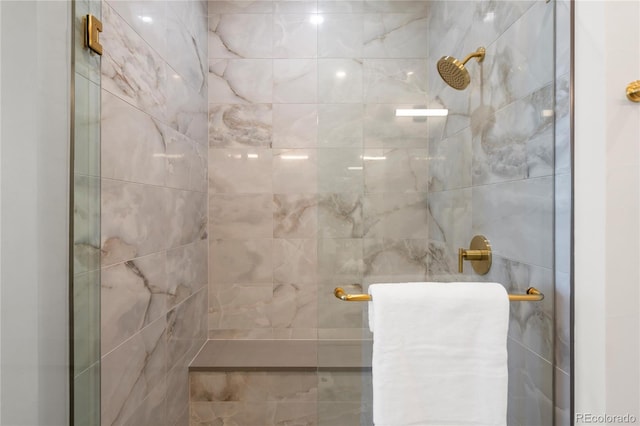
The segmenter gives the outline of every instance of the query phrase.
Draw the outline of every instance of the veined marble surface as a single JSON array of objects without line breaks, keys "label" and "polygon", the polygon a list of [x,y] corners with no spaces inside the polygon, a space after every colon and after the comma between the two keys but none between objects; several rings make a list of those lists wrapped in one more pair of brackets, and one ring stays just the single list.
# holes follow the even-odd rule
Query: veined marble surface
[{"label": "veined marble surface", "polygon": [[[188,364],[207,336],[208,267],[207,217],[208,161],[207,3],[203,1],[131,1],[102,1],[105,32],[101,37],[105,52],[102,61],[102,178],[99,183],[102,187],[102,240],[98,243],[101,253],[102,296],[101,423],[105,425],[185,425],[188,421]],[[87,218],[93,214],[88,205]]]}]

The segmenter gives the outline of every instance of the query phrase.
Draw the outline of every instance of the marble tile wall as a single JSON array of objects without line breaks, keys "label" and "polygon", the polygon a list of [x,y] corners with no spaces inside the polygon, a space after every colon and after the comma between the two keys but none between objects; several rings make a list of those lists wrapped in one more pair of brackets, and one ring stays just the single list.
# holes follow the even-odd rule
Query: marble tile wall
[{"label": "marble tile wall", "polygon": [[297,371],[291,372],[277,371],[190,372],[191,426],[218,424],[258,425],[271,426],[289,424],[315,426],[356,426],[373,424],[372,417],[372,408],[370,404],[371,372],[322,370],[318,372],[314,371]]},{"label": "marble tile wall", "polygon": [[[431,160],[428,179],[429,237],[428,253],[429,275],[433,280],[489,280],[503,283],[509,292],[522,293],[534,285],[546,295],[541,303],[512,303],[509,332],[509,424],[552,424],[555,414],[559,424],[567,424],[565,402],[554,407],[554,392],[566,393],[568,381],[564,368],[568,367],[568,270],[558,258],[568,261],[568,220],[567,176],[569,165],[568,136],[568,39],[561,35],[556,54],[561,60],[555,66],[554,45],[555,16],[568,26],[568,2],[518,1],[433,2],[430,12],[430,30],[440,35],[429,46],[429,62],[434,63],[443,55],[462,57],[483,45],[488,51],[482,64],[472,61],[466,65],[471,75],[471,85],[460,93],[444,84],[436,72],[429,73],[428,87],[429,107],[449,109],[449,117],[429,120],[429,152]],[[487,276],[476,276],[467,263],[464,274],[457,274],[457,248],[467,246],[475,234],[482,234],[490,239],[494,253],[492,269]],[[554,200],[554,187],[562,186],[563,190]],[[558,276],[555,264],[567,275]],[[564,395],[558,401],[569,401]]]},{"label": "marble tile wall", "polygon": [[207,188],[207,6],[204,1],[103,1],[102,18],[104,29],[101,39],[104,49],[102,60],[101,151],[102,228],[101,249],[102,399],[101,420],[103,425],[188,425],[188,364],[205,341],[208,293]]},{"label": "marble tile wall", "polygon": [[337,303],[331,291],[341,285],[353,292],[365,291],[369,282],[423,280],[427,277],[427,225],[428,157],[426,123],[395,117],[395,107],[426,103],[428,2],[413,1],[295,1],[242,2],[209,1],[209,197],[210,273],[209,338],[300,338],[369,337],[363,327],[364,305]]}]

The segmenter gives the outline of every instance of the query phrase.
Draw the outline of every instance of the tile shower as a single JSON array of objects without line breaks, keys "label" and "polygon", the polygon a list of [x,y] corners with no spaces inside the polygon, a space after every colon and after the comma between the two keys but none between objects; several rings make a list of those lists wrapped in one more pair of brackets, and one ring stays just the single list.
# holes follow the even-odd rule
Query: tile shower
[{"label": "tile shower", "polygon": [[[543,303],[511,305],[509,424],[552,424],[554,413],[554,356],[565,359],[567,348],[554,342],[554,127],[567,113],[553,106],[566,104],[568,79],[554,76],[554,10],[567,6],[564,2],[524,1],[362,1],[153,2],[104,2],[103,20],[113,31],[105,36],[102,113],[103,223],[103,424],[134,424],[154,412],[160,424],[186,424],[187,364],[205,339],[371,339],[366,322],[366,304],[342,304],[331,295],[335,286],[362,293],[373,282],[488,280],[501,282],[512,292],[522,293],[533,284],[547,295]],[[343,426],[360,423],[361,400],[366,400],[367,374],[343,372],[192,372],[191,377],[191,425],[227,420],[247,424],[338,424],[322,408],[344,406]],[[484,63],[471,69],[472,83],[460,93],[442,83],[434,66],[442,55],[463,56],[482,45],[488,49]],[[496,253],[492,270],[487,277],[456,273],[456,253],[476,234],[486,234]],[[449,117],[423,119],[395,117],[395,108],[448,108]],[[136,359],[134,374],[121,368],[123,359]],[[139,16],[152,17],[160,26],[146,27]]]}]

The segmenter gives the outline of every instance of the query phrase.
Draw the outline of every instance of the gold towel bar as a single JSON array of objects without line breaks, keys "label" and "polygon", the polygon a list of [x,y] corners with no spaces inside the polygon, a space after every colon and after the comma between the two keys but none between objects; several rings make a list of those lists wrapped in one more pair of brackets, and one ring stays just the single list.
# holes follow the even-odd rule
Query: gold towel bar
[{"label": "gold towel bar", "polygon": [[[544,299],[544,295],[540,291],[533,287],[531,287],[526,290],[526,294],[509,294],[509,301],[540,301]],[[334,289],[334,296],[343,301],[353,302],[354,301],[371,301],[372,299],[371,295],[367,294],[347,294],[342,287],[338,287]]]}]

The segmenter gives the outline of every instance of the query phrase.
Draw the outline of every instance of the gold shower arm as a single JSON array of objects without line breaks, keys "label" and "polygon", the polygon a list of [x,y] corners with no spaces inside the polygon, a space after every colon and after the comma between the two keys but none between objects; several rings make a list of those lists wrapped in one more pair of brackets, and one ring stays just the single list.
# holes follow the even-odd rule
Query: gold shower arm
[{"label": "gold shower arm", "polygon": [[[544,299],[544,295],[538,290],[534,287],[531,287],[526,290],[526,294],[509,294],[508,296],[510,301],[540,301]],[[351,302],[362,301],[372,301],[372,296],[368,294],[347,294],[342,287],[338,287],[334,289],[334,293],[335,297],[343,301]]]},{"label": "gold shower arm", "polygon": [[461,64],[465,65],[471,58],[477,57],[479,63],[483,61],[485,56],[486,50],[484,47],[479,47],[476,51],[472,53],[465,57]]}]

